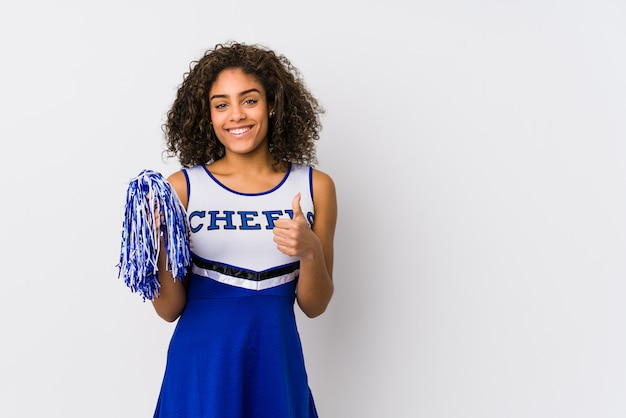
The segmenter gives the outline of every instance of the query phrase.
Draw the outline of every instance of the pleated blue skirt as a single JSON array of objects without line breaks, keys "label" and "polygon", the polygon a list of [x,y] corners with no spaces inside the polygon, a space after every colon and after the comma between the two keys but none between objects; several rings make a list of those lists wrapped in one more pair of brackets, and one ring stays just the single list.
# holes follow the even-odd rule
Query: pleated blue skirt
[{"label": "pleated blue skirt", "polygon": [[169,346],[164,376],[154,416],[160,418],[314,418],[318,417],[307,378],[301,343],[294,313],[295,281],[261,291],[240,288],[191,274],[187,304],[176,326]]}]

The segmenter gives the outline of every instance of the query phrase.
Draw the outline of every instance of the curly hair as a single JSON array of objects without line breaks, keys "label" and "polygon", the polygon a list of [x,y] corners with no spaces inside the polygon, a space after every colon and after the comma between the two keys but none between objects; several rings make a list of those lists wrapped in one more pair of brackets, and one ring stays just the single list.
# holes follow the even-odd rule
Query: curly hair
[{"label": "curly hair", "polygon": [[187,167],[213,162],[225,156],[225,148],[218,140],[211,125],[209,98],[209,91],[220,73],[227,69],[238,69],[256,78],[265,89],[267,102],[274,112],[274,116],[269,119],[268,140],[275,166],[280,166],[288,162],[310,165],[317,164],[315,145],[321,129],[320,115],[325,111],[308,89],[300,73],[285,56],[277,54],[268,48],[258,45],[248,45],[236,42],[229,42],[222,44],[218,44],[212,49],[206,51],[201,59],[192,62],[179,87],[173,104],[167,115],[167,120],[163,125],[168,155],[177,157],[183,167]]}]

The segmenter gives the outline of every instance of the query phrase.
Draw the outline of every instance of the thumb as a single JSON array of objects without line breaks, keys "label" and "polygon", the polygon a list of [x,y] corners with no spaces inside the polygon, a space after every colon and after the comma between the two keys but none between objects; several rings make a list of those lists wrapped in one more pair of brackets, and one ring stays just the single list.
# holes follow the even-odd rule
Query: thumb
[{"label": "thumb", "polygon": [[301,195],[300,193],[297,193],[294,197],[292,201],[293,217],[295,219],[299,217],[305,218],[304,217],[304,215],[300,205]]}]

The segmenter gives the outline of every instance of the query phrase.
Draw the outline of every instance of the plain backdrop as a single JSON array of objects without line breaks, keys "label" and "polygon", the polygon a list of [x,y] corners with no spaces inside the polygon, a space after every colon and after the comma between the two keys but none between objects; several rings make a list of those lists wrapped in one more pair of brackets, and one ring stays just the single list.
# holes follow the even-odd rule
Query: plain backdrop
[{"label": "plain backdrop", "polygon": [[2,267],[0,294],[0,417],[142,418],[152,415],[162,377],[167,346],[175,324],[166,323],[116,276],[126,183],[144,167],[168,174],[180,168],[175,160],[164,159],[161,126],[188,65],[217,43],[229,40],[263,44],[290,58],[327,110],[318,150],[321,169],[335,178],[340,212],[336,237],[335,295],[326,314],[313,320],[297,314],[312,388],[322,418],[622,418],[626,416],[626,58],[626,4],[621,0],[418,0],[289,2],[285,1],[60,1],[4,2],[0,9],[0,91]]}]

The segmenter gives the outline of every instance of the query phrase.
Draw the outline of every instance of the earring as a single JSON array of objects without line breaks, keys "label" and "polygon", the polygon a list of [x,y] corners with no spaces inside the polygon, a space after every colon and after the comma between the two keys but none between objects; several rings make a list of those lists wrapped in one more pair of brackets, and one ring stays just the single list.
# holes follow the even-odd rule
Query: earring
[{"label": "earring", "polygon": [[269,113],[269,117],[272,118],[275,114],[275,113],[272,109]]}]

